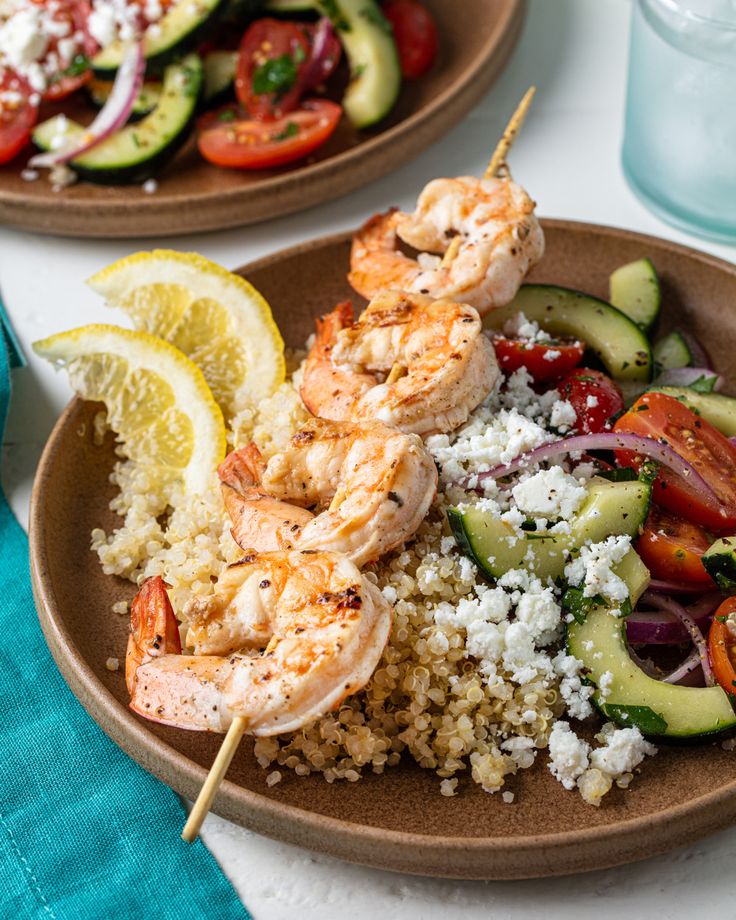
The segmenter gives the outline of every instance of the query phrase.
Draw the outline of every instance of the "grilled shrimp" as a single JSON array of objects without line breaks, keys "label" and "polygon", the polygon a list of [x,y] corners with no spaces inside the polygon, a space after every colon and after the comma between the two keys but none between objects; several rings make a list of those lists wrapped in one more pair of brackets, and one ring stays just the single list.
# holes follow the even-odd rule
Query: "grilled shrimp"
[{"label": "grilled shrimp", "polygon": [[[534,203],[523,189],[509,178],[460,178],[432,180],[420,194],[415,211],[411,214],[394,210],[372,217],[353,238],[349,282],[357,292],[369,299],[381,290],[401,290],[426,294],[436,299],[445,298],[473,305],[481,315],[511,302],[529,269],[542,258],[545,237],[534,213]],[[454,237],[460,237],[459,248],[447,265],[428,253],[445,253]],[[397,237],[421,251],[416,259],[399,252]]]},{"label": "grilled shrimp", "polygon": [[[309,421],[292,439],[288,447],[265,463],[254,443],[231,453],[219,469],[224,500],[233,522],[232,535],[245,550],[314,549],[344,552],[358,567],[403,544],[416,530],[426,515],[437,488],[437,470],[418,435],[405,434],[378,422],[337,422],[317,418]],[[316,516],[304,506],[326,508]]]},{"label": "grilled shrimp", "polygon": [[225,732],[235,716],[247,719],[247,731],[260,737],[296,730],[335,707],[366,684],[378,663],[390,633],[393,612],[378,589],[363,577],[345,556],[333,553],[292,551],[250,555],[224,571],[213,597],[192,599],[187,605],[191,622],[187,639],[195,654],[180,655],[176,619],[160,576],[146,581],[133,602],[126,674],[132,709],[147,719],[189,730]]},{"label": "grilled shrimp", "polygon": [[[351,322],[352,314],[343,303],[318,323],[317,337],[307,359],[300,393],[307,408],[316,416],[334,419],[376,419],[401,430],[423,435],[448,432],[460,426],[491,391],[499,375],[494,349],[482,333],[478,312],[467,305],[394,291],[377,294],[355,324]],[[404,376],[396,376],[397,367]]]}]

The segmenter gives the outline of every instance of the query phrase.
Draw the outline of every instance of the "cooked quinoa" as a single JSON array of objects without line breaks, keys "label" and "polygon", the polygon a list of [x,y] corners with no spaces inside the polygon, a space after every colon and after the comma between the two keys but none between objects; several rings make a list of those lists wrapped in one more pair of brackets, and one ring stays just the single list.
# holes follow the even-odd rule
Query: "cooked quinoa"
[{"label": "cooked quinoa", "polygon": [[[579,663],[562,648],[563,618],[554,590],[523,570],[510,571],[494,587],[481,578],[474,564],[459,551],[446,520],[448,505],[482,503],[516,527],[523,517],[511,493],[489,481],[482,495],[458,487],[457,480],[480,472],[556,437],[549,427],[564,431],[570,408],[554,391],[537,397],[524,370],[517,372],[475,412],[458,432],[426,439],[441,476],[434,505],[410,544],[364,571],[395,609],[391,639],[368,685],[334,711],[294,734],[256,740],[255,753],[269,787],[281,781],[283,768],[302,776],[318,771],[329,784],[337,780],[358,781],[365,771],[381,773],[407,756],[438,775],[438,793],[452,797],[463,790],[460,781],[468,776],[490,794],[502,790],[508,777],[533,765],[540,750],[551,750],[550,770],[566,788],[577,788],[587,802],[597,805],[614,783],[625,788],[642,757],[655,751],[636,730],[603,726],[595,751],[560,718],[592,716],[591,689],[580,680]],[[188,596],[210,594],[221,570],[243,554],[228,532],[230,527],[215,478],[209,494],[195,498],[173,488],[166,496],[151,490],[144,474],[121,455],[110,478],[121,490],[110,505],[124,520],[111,535],[94,529],[91,541],[105,572],[139,582],[155,574],[165,577],[177,615],[181,618]],[[298,395],[300,372],[292,358],[290,379],[270,398],[231,421],[230,441],[234,447],[253,439],[267,458],[283,447],[308,416]]]}]

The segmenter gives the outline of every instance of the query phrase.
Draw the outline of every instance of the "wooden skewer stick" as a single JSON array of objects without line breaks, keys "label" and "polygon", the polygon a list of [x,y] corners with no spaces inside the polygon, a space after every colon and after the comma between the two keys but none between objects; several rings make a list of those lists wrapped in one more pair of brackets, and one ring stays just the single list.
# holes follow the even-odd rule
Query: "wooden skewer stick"
[{"label": "wooden skewer stick", "polygon": [[181,834],[182,839],[190,843],[196,840],[203,822],[210,809],[219,787],[230,765],[247,725],[247,720],[243,717],[235,717],[232,722],[221,747],[194,805]]},{"label": "wooden skewer stick", "polygon": [[506,157],[524,121],[537,88],[532,85],[524,95],[508,123],[496,147],[484,173],[484,178],[491,178],[499,175],[507,168]]},{"label": "wooden skewer stick", "polygon": [[455,258],[462,243],[462,237],[457,234],[451,241],[443,256],[440,267],[447,267]]},{"label": "wooden skewer stick", "polygon": [[336,510],[342,503],[346,497],[346,491],[343,486],[339,486],[335,493],[331,502],[327,510],[330,512]]},{"label": "wooden skewer stick", "polygon": [[[231,763],[242,736],[247,728],[247,718],[239,716],[233,719],[221,747],[195,803],[181,834],[182,839],[191,843],[197,838],[202,824],[207,814],[210,810],[218,789]],[[280,637],[272,636],[263,654],[268,655],[278,643]]]},{"label": "wooden skewer stick", "polygon": [[405,372],[405,367],[397,361],[392,367],[390,372],[385,382],[386,384],[391,385],[403,376]]}]

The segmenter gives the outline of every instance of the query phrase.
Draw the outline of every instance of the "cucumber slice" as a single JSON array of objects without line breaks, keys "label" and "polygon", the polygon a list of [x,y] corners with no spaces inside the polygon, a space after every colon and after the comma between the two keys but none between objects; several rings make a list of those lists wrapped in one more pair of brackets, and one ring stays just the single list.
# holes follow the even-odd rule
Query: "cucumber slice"
[{"label": "cucumber slice", "polygon": [[736,536],[728,536],[715,541],[702,557],[703,564],[708,572],[724,593],[736,594]]},{"label": "cucumber slice", "polygon": [[[140,119],[150,112],[159,104],[162,91],[162,83],[155,81],[151,81],[144,84],[135,100],[131,114],[131,119]],[[109,97],[113,85],[111,81],[92,79],[86,84],[85,89],[90,101],[98,108],[103,107]]]},{"label": "cucumber slice", "polygon": [[[202,62],[197,55],[190,55],[179,64],[169,66],[164,75],[162,97],[159,105],[141,121],[126,126],[69,164],[79,177],[92,182],[111,185],[137,183],[151,176],[174,155],[187,138],[192,124],[203,80]],[[42,150],[50,150],[58,137],[65,138],[74,136],[86,131],[82,126],[61,116],[56,116],[37,126],[33,133],[33,141]]]},{"label": "cucumber slice", "polygon": [[343,108],[351,122],[360,129],[369,127],[387,116],[397,100],[401,83],[401,74],[397,49],[392,29],[375,0],[315,0],[315,5],[319,12],[330,18],[344,47],[351,71],[351,80],[342,101]]},{"label": "cucumber slice", "polygon": [[203,98],[204,102],[210,105],[216,104],[229,94],[233,87],[238,59],[238,53],[233,51],[213,51],[204,58],[204,83]]},{"label": "cucumber slice", "polygon": [[654,345],[653,356],[656,368],[663,370],[694,366],[694,360],[692,352],[687,342],[680,332],[675,331],[670,333]]},{"label": "cucumber slice", "polygon": [[530,284],[522,286],[511,304],[486,314],[483,326],[498,329],[519,312],[523,312],[528,319],[536,321],[544,329],[553,335],[570,336],[583,340],[600,360],[611,376],[622,381],[647,381],[651,379],[652,359],[649,341],[640,328],[622,312],[604,301],[574,290],[552,285]]},{"label": "cucumber slice", "polygon": [[312,11],[316,8],[316,0],[267,0],[265,7],[266,11],[273,13],[288,13]]},{"label": "cucumber slice", "polygon": [[701,393],[686,387],[654,386],[649,391],[665,393],[681,401],[690,408],[728,437],[736,437],[736,399],[717,393]]},{"label": "cucumber slice", "polygon": [[694,688],[665,683],[649,677],[631,660],[625,634],[625,618],[612,615],[606,607],[596,606],[587,615],[583,623],[571,622],[567,629],[567,647],[570,654],[582,661],[588,680],[598,687],[604,674],[609,675],[605,697],[597,689],[593,699],[604,715],[624,727],[638,726],[645,735],[666,738],[696,738],[717,734],[736,726],[736,716],[727,695],[720,687]]},{"label": "cucumber slice", "polygon": [[[147,72],[159,72],[167,65],[197,46],[220,15],[226,4],[226,0],[182,0],[170,8],[158,22],[155,29],[149,29],[144,36],[143,43]],[[92,68],[96,75],[104,79],[113,79],[125,53],[125,43],[117,39],[98,53],[92,60]]]},{"label": "cucumber slice", "polygon": [[644,331],[651,329],[658,317],[661,305],[661,291],[658,277],[653,264],[649,258],[644,258],[619,267],[611,275],[609,281],[610,303],[629,317]]},{"label": "cucumber slice", "polygon": [[511,569],[525,567],[542,579],[560,577],[571,551],[583,545],[586,541],[600,542],[610,535],[628,534],[636,537],[647,518],[651,496],[651,485],[639,481],[611,482],[594,476],[588,487],[588,496],[570,523],[571,533],[542,536],[543,532],[529,532],[523,537],[514,539],[514,531],[496,515],[476,508],[461,509],[455,508],[448,509],[448,519],[459,546],[488,578],[496,580]]}]

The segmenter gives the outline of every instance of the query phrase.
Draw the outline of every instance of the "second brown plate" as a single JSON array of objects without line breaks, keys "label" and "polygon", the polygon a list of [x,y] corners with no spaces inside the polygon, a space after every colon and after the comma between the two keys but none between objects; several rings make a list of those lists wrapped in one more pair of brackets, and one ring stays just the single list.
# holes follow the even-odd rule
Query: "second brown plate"
[{"label": "second brown plate", "polygon": [[[440,56],[431,71],[419,81],[404,81],[398,103],[389,117],[372,131],[355,132],[344,117],[335,134],[317,153],[313,161],[275,170],[250,173],[213,167],[201,158],[192,140],[160,174],[156,193],[148,196],[139,186],[113,187],[81,182],[56,194],[44,177],[32,183],[21,179],[22,159],[0,168],[0,224],[68,236],[129,237],[170,236],[249,224],[287,214],[338,197],[385,174],[420,152],[453,126],[479,100],[504,67],[519,36],[524,16],[525,0],[464,0],[459,4],[443,0],[425,0],[436,18],[441,38]],[[84,110],[72,115],[84,119]]]},{"label": "second brown plate", "polygon": [[[458,797],[442,798],[437,777],[409,760],[380,776],[369,774],[358,782],[328,785],[318,774],[303,779],[284,769],[284,780],[270,789],[252,754],[252,741],[245,739],[213,806],[216,812],[258,832],[351,861],[420,874],[474,878],[513,878],[556,875],[610,866],[656,854],[719,829],[736,820],[736,757],[715,742],[687,747],[665,747],[644,765],[628,791],[614,789],[597,809],[553,780],[541,753],[537,766],[510,779],[516,800],[511,806],[464,778]],[[103,447],[93,445],[90,422],[98,407],[73,400],[53,431],[39,467],[32,501],[30,538],[33,583],[42,627],[57,664],[80,701],[105,731],[138,762],[186,797],[195,798],[219,747],[222,737],[181,731],[146,722],[129,712],[123,673],[106,670],[107,657],[124,657],[128,627],[126,619],[110,612],[114,601],[133,596],[132,584],[104,575],[89,547],[92,527],[117,525],[108,504],[114,493],[108,479],[115,458],[111,439]],[[702,339],[720,372],[735,376],[736,312],[722,309],[736,301],[736,267],[672,243],[619,230],[560,221],[544,221],[548,252],[532,279],[571,286],[606,297],[608,273],[620,264],[648,254],[663,279],[665,302],[664,328],[683,325]],[[313,326],[315,316],[351,294],[345,279],[350,241],[342,236],[312,242],[255,262],[242,271],[265,294],[290,345],[302,345]]]}]

